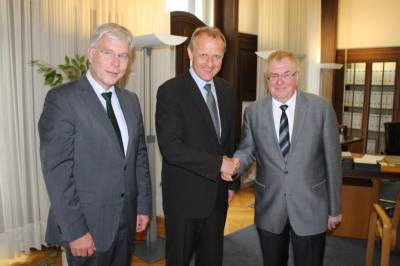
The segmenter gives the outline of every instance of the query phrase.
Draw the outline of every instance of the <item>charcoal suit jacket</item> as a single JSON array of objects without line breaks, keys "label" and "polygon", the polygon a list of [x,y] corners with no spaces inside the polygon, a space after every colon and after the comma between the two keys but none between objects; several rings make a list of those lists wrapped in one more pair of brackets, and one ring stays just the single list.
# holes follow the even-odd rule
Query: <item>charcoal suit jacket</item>
[{"label": "charcoal suit jacket", "polygon": [[129,237],[133,239],[136,229],[136,214],[151,215],[151,189],[146,146],[141,112],[137,96],[133,93],[123,89],[115,88],[116,93],[127,125],[129,139],[126,156],[122,154],[117,137],[105,110],[85,75],[79,80],[71,82],[50,90],[46,97],[43,111],[38,125],[40,137],[40,152],[43,173],[51,204],[47,226],[46,241],[51,244],[58,244],[72,241],[90,232],[94,240],[97,251],[105,251],[109,249],[117,234],[124,205],[126,209],[126,217],[128,225]]},{"label": "charcoal suit jacket", "polygon": [[217,77],[213,79],[217,95],[221,126],[221,138],[219,142],[212,120],[211,116],[204,99],[190,72],[186,70],[184,74],[166,82],[159,87],[157,95],[156,122],[157,135],[160,149],[163,157],[162,176],[163,207],[167,218],[170,214],[188,218],[206,218],[215,206],[226,211],[227,205],[227,189],[237,190],[240,182],[229,183],[222,180],[220,174],[220,170],[223,155],[231,156],[234,150],[235,132],[235,117],[236,113],[234,92],[231,86],[224,80]]}]

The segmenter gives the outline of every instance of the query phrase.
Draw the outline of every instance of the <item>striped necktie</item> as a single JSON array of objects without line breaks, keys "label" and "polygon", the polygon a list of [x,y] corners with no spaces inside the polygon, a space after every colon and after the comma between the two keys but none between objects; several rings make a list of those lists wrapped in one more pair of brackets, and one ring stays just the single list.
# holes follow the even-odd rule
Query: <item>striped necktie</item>
[{"label": "striped necktie", "polygon": [[280,108],[282,111],[281,120],[280,118],[279,135],[279,143],[280,149],[285,160],[287,159],[287,155],[289,151],[290,147],[289,127],[288,120],[285,110],[289,107],[286,105],[281,105]]}]

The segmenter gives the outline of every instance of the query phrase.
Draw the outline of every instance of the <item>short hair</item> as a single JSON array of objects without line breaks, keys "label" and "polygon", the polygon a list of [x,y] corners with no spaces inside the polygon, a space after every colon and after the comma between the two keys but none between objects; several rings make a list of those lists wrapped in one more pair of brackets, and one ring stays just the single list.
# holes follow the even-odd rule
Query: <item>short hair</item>
[{"label": "short hair", "polygon": [[226,40],[226,39],[224,35],[219,28],[213,27],[204,26],[196,29],[193,33],[191,37],[189,45],[189,49],[192,51],[194,50],[196,41],[198,37],[202,35],[206,35],[215,39],[217,39],[221,40],[223,44],[223,49],[225,53],[226,49],[226,45],[227,47]]},{"label": "short hair", "polygon": [[115,38],[123,42],[127,43],[129,47],[129,51],[133,50],[134,44],[134,38],[131,32],[126,28],[118,24],[114,23],[106,23],[97,27],[91,36],[90,41],[90,47],[94,48],[97,44],[98,41],[105,35],[110,37]]},{"label": "short hair", "polygon": [[278,61],[278,62],[286,58],[289,59],[295,66],[297,71],[298,69],[299,71],[300,65],[299,60],[295,54],[289,51],[279,50],[278,50],[271,53],[266,60],[265,64],[266,66],[266,72],[269,70],[267,69],[270,62],[274,60]]}]

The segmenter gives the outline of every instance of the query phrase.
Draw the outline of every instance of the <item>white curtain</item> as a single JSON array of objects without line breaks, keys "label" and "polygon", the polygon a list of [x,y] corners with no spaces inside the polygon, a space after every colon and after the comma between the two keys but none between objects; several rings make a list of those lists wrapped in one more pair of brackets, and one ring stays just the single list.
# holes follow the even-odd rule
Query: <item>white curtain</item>
[{"label": "white curtain", "polygon": [[[306,55],[301,61],[301,76],[299,84],[299,88],[310,92],[318,94],[319,90],[319,70],[318,65],[319,61],[320,45],[321,5],[320,0],[259,0],[258,17],[259,17],[258,28],[258,50],[262,51],[267,50],[276,50],[281,49],[291,51],[299,55]],[[259,57],[257,67],[257,100],[266,95],[265,82],[263,77],[264,63]]]},{"label": "white curtain", "polygon": [[[154,0],[148,1],[132,0],[0,0],[0,79],[1,85],[0,126],[0,258],[8,258],[16,256],[22,251],[28,251],[31,246],[40,249],[43,243],[49,203],[41,172],[37,128],[37,123],[42,110],[44,98],[48,88],[43,85],[43,78],[28,63],[33,59],[41,59],[53,65],[62,64],[65,55],[85,54],[89,43],[90,34],[96,26],[106,22],[116,22],[128,28],[136,35],[152,33],[169,33],[169,14],[165,12],[164,0]],[[174,59],[169,48],[156,50],[153,56],[153,65],[157,74],[152,83],[155,88],[162,82],[174,74],[174,69],[156,66],[171,66]],[[138,93],[140,98],[144,96],[141,88],[143,84],[141,62],[143,58],[137,56],[132,68],[127,88]]]}]

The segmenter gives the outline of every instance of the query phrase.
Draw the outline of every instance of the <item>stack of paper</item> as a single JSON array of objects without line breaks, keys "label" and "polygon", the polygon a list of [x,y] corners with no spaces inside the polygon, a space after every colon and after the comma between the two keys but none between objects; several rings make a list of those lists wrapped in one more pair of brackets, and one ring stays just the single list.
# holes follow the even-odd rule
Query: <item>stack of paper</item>
[{"label": "stack of paper", "polygon": [[379,167],[378,163],[377,162],[382,160],[385,157],[383,156],[377,155],[365,154],[365,155],[359,158],[354,158],[354,168],[371,169],[378,169]]}]

